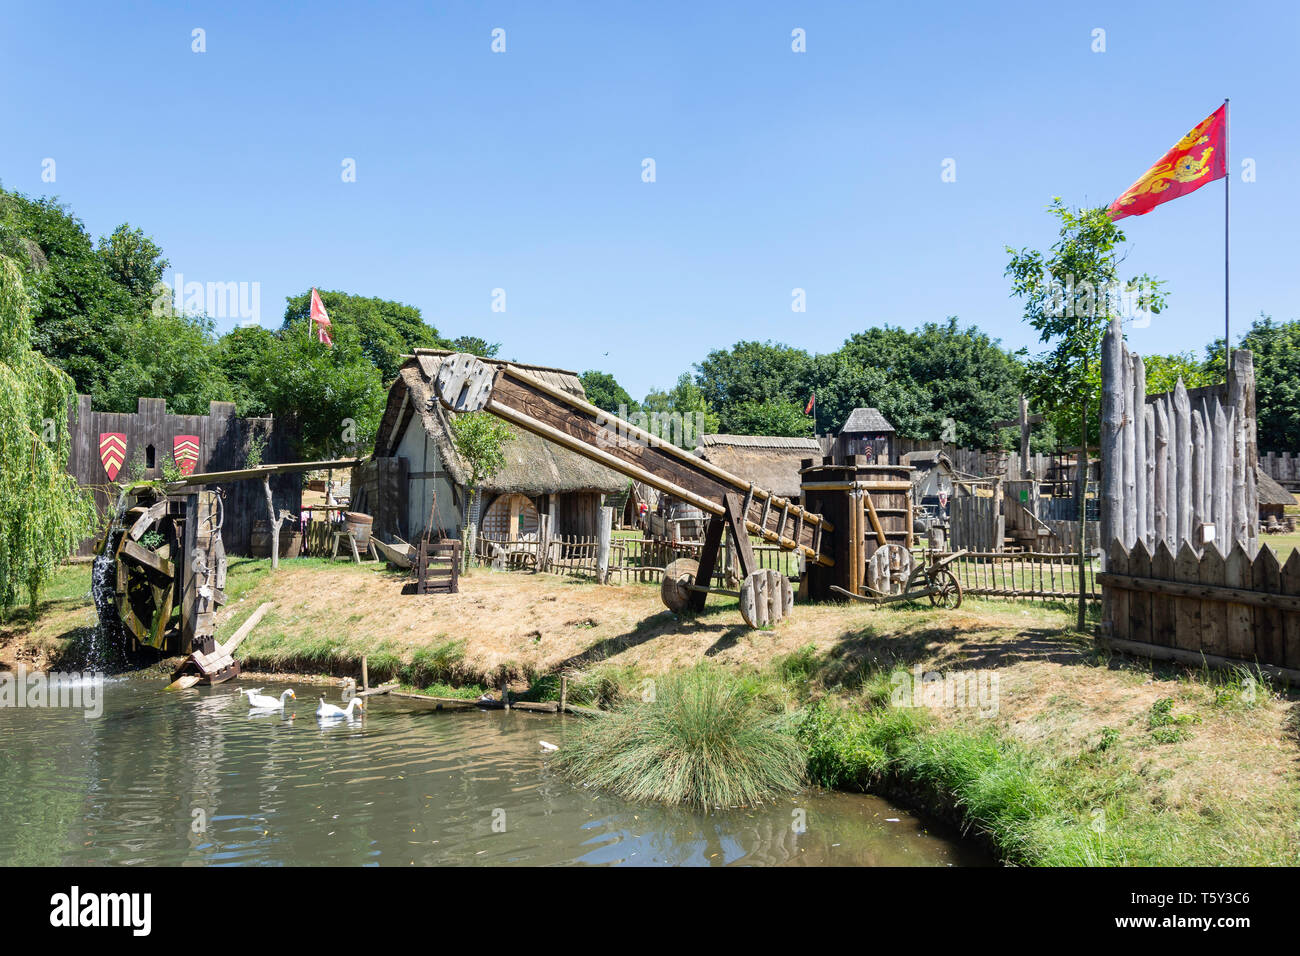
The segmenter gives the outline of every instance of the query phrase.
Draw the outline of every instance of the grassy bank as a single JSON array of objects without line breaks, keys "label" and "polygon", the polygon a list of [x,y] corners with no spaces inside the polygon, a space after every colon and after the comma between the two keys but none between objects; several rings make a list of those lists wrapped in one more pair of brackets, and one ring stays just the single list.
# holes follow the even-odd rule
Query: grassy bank
[{"label": "grassy bank", "polygon": [[[711,599],[708,612],[679,618],[662,608],[654,585],[596,586],[551,576],[476,570],[465,577],[458,596],[403,595],[404,577],[369,566],[294,560],[271,576],[266,562],[235,559],[228,577],[231,602],[218,618],[218,637],[225,638],[264,600],[275,605],[238,652],[246,669],[356,677],[365,655],[373,682],[394,679],[441,696],[474,696],[505,684],[524,699],[558,700],[561,674],[567,675],[570,702],[623,712],[635,728],[647,690],[704,662],[751,684],[757,704],[748,717],[780,716],[769,726],[797,742],[806,780],[828,786],[877,791],[960,822],[1008,860],[1023,864],[1300,864],[1299,696],[1248,673],[1224,674],[1108,656],[1074,630],[1069,609],[973,600],[954,612],[921,607],[803,606],[774,631],[752,632],[741,623],[734,601]],[[68,658],[93,621],[85,566],[62,571],[33,622],[22,611],[0,626],[0,662],[49,665]],[[896,675],[913,675],[915,668],[938,675],[997,675],[997,708],[895,705]],[[667,723],[644,747],[661,747],[690,722]]]}]

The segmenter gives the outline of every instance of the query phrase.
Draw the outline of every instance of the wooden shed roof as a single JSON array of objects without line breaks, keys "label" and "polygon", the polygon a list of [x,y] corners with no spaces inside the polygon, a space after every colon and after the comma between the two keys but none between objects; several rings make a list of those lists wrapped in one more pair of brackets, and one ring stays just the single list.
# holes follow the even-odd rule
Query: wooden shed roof
[{"label": "wooden shed roof", "polygon": [[894,428],[878,409],[869,407],[859,407],[852,410],[839,433],[870,433],[895,432]]},{"label": "wooden shed roof", "polygon": [[752,436],[715,434],[701,436],[696,452],[699,456],[733,474],[783,497],[799,496],[800,492],[800,461],[810,458],[820,462],[822,455],[820,442],[814,438],[796,438],[777,436]]},{"label": "wooden shed roof", "polygon": [[1279,505],[1290,506],[1298,504],[1296,497],[1284,488],[1261,468],[1257,472],[1257,489],[1258,501],[1260,505]]}]

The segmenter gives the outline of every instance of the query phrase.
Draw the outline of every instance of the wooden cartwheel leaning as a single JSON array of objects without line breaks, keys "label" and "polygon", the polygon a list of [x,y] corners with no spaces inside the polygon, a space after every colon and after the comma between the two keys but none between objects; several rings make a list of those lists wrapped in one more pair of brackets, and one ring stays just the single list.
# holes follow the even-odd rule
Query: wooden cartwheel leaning
[{"label": "wooden cartwheel leaning", "polygon": [[[878,550],[873,557],[874,582],[879,582],[876,586],[863,585],[864,593],[856,594],[833,584],[831,590],[857,601],[879,605],[928,598],[933,606],[951,609],[960,607],[962,600],[962,590],[959,580],[947,565],[968,552],[963,550],[941,556],[936,552],[927,552],[928,561],[913,566],[909,552],[905,562],[899,555],[890,553],[896,548],[900,551],[906,550],[892,544]],[[903,580],[899,572],[902,567],[911,568]],[[875,567],[877,557],[880,567]]]},{"label": "wooden cartwheel leaning", "polygon": [[696,584],[699,567],[699,561],[682,558],[670,562],[665,569],[661,586],[661,598],[665,606],[677,614],[689,608],[692,595],[699,592],[737,597],[741,614],[747,625],[755,629],[772,627],[789,616],[794,606],[793,589],[788,578],[776,569],[757,569],[747,576],[739,591],[703,587]]}]

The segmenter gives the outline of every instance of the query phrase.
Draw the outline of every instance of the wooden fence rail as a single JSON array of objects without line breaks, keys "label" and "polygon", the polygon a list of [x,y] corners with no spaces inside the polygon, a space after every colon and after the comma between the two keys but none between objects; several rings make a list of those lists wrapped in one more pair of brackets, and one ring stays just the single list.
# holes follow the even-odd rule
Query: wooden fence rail
[{"label": "wooden fence rail", "polygon": [[1162,541],[1152,554],[1141,541],[1127,550],[1115,540],[1109,550],[1107,572],[1099,576],[1103,589],[1103,638],[1127,650],[1135,649],[1189,662],[1256,664],[1295,680],[1300,678],[1300,552],[1293,552],[1284,565],[1270,547],[1264,545],[1253,559],[1239,541],[1225,558],[1212,543],[1199,552],[1185,542],[1176,553]]},{"label": "wooden fence rail", "polygon": [[[1077,600],[1079,593],[1079,567],[1077,555],[1039,552],[987,552],[970,552],[950,562],[948,566],[958,578],[967,595],[1048,601]],[[1095,571],[1090,563],[1084,566],[1085,593],[1089,600],[1101,599]]]}]

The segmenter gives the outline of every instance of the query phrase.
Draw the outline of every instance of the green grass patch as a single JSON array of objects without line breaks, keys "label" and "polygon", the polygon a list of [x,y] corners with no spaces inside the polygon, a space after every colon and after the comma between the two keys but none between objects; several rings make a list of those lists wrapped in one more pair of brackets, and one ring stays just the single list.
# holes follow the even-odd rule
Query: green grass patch
[{"label": "green grass patch", "polygon": [[557,756],[557,766],[577,782],[607,790],[628,799],[706,807],[753,806],[801,789],[807,764],[788,709],[761,677],[731,673],[707,662],[655,680],[647,695],[625,697],[617,709],[578,728]]}]

